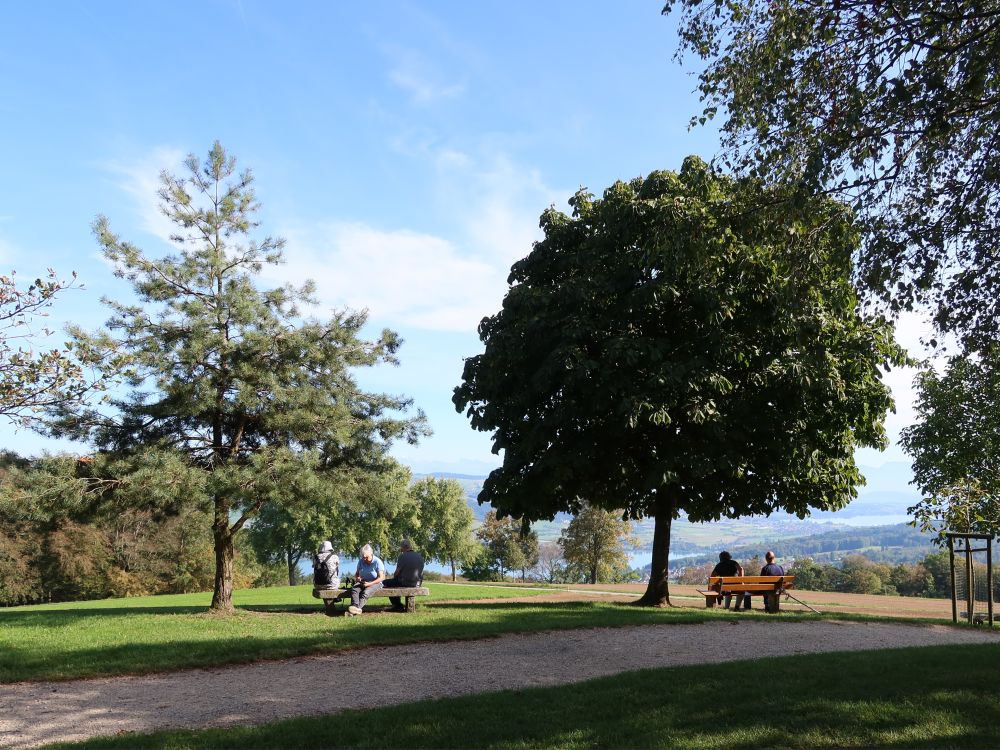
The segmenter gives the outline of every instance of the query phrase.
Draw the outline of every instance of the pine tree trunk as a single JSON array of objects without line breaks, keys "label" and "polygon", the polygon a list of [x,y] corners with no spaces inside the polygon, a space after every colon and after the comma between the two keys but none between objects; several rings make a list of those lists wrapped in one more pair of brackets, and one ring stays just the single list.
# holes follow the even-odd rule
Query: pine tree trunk
[{"label": "pine tree trunk", "polygon": [[595,586],[597,582],[597,570],[596,566],[591,568],[590,583]]},{"label": "pine tree trunk", "polygon": [[650,577],[647,589],[643,596],[636,602],[636,605],[662,607],[673,606],[670,601],[668,576],[669,560],[670,533],[674,510],[674,505],[672,501],[658,498],[655,502],[654,531]]},{"label": "pine tree trunk", "polygon": [[217,498],[213,528],[216,564],[213,598],[210,609],[227,613],[235,612],[232,602],[234,547],[233,535],[229,527],[228,505]]},{"label": "pine tree trunk", "polygon": [[456,567],[454,558],[451,558],[450,560],[452,580],[453,582],[457,581],[456,571]]},{"label": "pine tree trunk", "polygon": [[293,551],[291,547],[286,547],[286,556],[288,576],[288,585],[292,586],[296,585],[295,563],[293,559]]}]

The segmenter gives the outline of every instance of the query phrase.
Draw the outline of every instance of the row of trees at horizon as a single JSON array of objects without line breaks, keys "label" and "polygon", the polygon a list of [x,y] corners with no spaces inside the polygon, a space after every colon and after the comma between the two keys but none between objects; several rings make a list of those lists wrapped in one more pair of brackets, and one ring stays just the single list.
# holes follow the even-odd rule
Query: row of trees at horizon
[{"label": "row of trees at horizon", "polygon": [[539,541],[537,534],[509,516],[501,518],[492,510],[475,533],[479,543],[462,569],[463,576],[470,580],[505,581],[510,573],[519,574],[521,581],[531,579],[551,583],[587,583],[632,581],[640,579],[640,573],[630,567],[628,552],[640,546],[638,539],[632,535],[631,525],[620,510],[611,511],[585,504],[571,519],[557,541]]},{"label": "row of trees at horizon", "polygon": [[[163,464],[154,473],[134,472],[128,484],[73,496],[51,492],[65,491],[67,476],[87,479],[100,474],[102,457],[83,459],[64,454],[28,460],[7,452],[0,456],[0,484],[6,497],[20,496],[21,503],[0,502],[0,605],[203,591],[213,588],[215,572],[210,506],[188,494],[188,487],[167,481],[177,467]],[[459,567],[468,580],[504,580],[516,576],[555,583],[628,581],[639,577],[628,565],[628,551],[637,545],[621,515],[588,506],[570,521],[558,542],[542,542],[513,519],[490,512],[477,529],[463,487],[453,480],[424,477],[414,481],[406,467],[394,463],[389,471],[368,477],[364,484],[342,486],[340,495],[318,505],[299,508],[270,504],[246,527],[234,546],[233,585],[237,588],[305,583],[309,577],[300,573],[321,541],[329,540],[339,553],[354,557],[362,544],[370,542],[390,566],[400,538],[409,537],[424,557],[450,567],[453,580]],[[156,496],[141,504],[135,502],[135,492]]]},{"label": "row of trees at horizon", "polygon": [[[168,462],[134,471],[122,481],[99,492],[88,491],[106,456],[83,460],[65,454],[28,460],[9,453],[0,456],[0,486],[5,501],[0,502],[0,605],[212,590],[216,573],[211,504],[187,486],[170,481],[180,468]],[[354,557],[365,542],[391,559],[401,537],[410,537],[427,557],[456,567],[478,552],[473,532],[473,516],[459,483],[427,477],[412,482],[408,468],[393,462],[387,471],[367,476],[361,484],[348,483],[322,503],[299,507],[270,503],[249,523],[234,545],[233,588],[301,583],[300,561],[308,561],[323,540],[330,540],[340,552]],[[79,493],[67,492],[74,479]]]}]

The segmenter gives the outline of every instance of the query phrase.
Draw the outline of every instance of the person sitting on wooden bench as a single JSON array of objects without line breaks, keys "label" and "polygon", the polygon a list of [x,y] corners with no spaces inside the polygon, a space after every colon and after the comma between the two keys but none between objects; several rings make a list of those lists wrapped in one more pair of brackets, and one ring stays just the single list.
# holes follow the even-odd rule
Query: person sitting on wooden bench
[{"label": "person sitting on wooden bench", "polygon": [[361,554],[355,574],[355,581],[350,593],[352,602],[347,611],[348,616],[356,616],[361,614],[367,600],[371,595],[380,589],[385,578],[385,568],[383,562],[374,555],[373,549],[370,544],[365,544],[361,550]]},{"label": "person sitting on wooden bench", "polygon": [[[727,551],[722,551],[719,555],[720,562],[714,568],[711,573],[711,576],[744,576],[744,570],[738,562],[732,559],[731,554]],[[737,600],[734,609],[739,611],[741,599],[745,599],[744,600],[746,609],[750,609],[750,598],[749,593],[745,595],[741,593],[736,594]],[[733,594],[727,593],[719,597],[724,596],[724,605],[729,610]]]},{"label": "person sitting on wooden bench", "polygon": [[[784,567],[775,563],[776,557],[774,551],[768,550],[765,555],[766,564],[761,568],[760,576],[784,576],[785,572]],[[764,595],[765,605],[765,611],[771,613],[778,612],[778,601],[779,593],[769,593]]]},{"label": "person sitting on wooden bench", "polygon": [[[422,575],[424,567],[424,561],[421,555],[413,550],[411,542],[408,538],[403,538],[400,543],[400,554],[397,560],[396,567],[391,577],[382,582],[385,588],[405,588],[418,587],[422,585]],[[389,597],[393,610],[397,612],[407,611],[400,596],[395,597]]]},{"label": "person sitting on wooden bench", "polygon": [[317,554],[313,555],[312,561],[313,567],[314,589],[338,589],[340,585],[339,568],[339,557],[334,553],[331,541],[323,541]]}]

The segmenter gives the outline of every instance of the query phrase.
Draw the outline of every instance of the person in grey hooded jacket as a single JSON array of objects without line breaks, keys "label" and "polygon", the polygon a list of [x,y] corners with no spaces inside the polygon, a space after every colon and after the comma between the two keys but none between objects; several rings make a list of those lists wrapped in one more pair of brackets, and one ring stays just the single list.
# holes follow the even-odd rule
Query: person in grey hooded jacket
[{"label": "person in grey hooded jacket", "polygon": [[339,557],[334,553],[331,541],[323,541],[319,551],[313,557],[313,567],[314,589],[335,589],[340,587],[339,564]]}]

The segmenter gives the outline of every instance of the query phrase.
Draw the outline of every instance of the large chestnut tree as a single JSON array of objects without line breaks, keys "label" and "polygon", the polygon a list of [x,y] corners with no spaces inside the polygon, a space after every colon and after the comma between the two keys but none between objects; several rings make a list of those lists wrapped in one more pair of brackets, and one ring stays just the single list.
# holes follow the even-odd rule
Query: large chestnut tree
[{"label": "large chestnut tree", "polygon": [[699,159],[690,156],[679,173],[664,171],[611,186],[599,200],[582,190],[571,199],[572,216],[551,208],[540,217],[545,237],[512,269],[502,309],[479,325],[484,352],[468,359],[452,400],[478,430],[492,432],[494,451],[503,455],[502,466],[490,474],[479,497],[503,514],[529,521],[553,518],[558,511],[579,512],[586,504],[623,511],[625,518],[655,518],[651,579],[640,604],[669,605],[667,574],[671,523],[682,513],[695,522],[785,510],[804,518],[812,509],[835,510],[848,504],[862,479],[853,455],[857,446],[884,446],[883,420],[893,404],[881,370],[903,359],[887,321],[861,313],[851,279],[851,256],[859,241],[849,211],[829,198],[790,202],[778,190],[716,174]]}]

